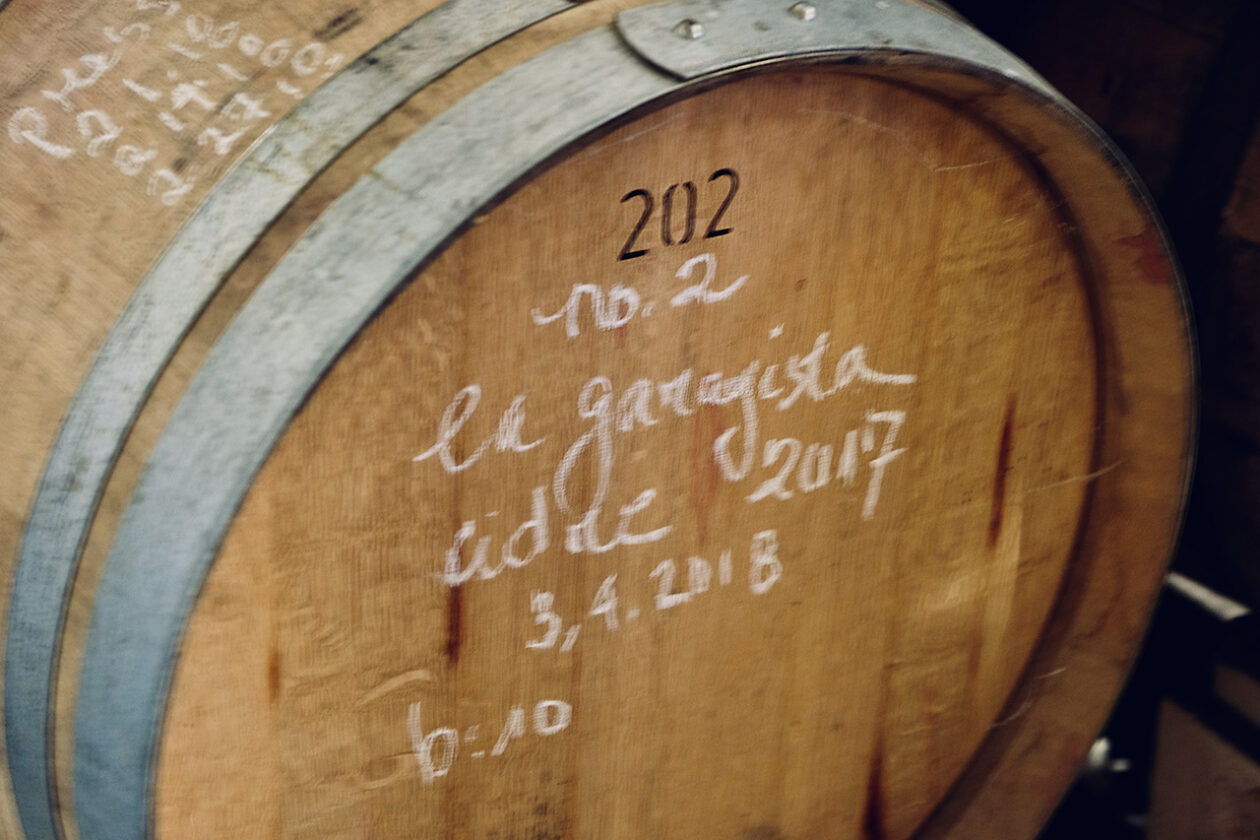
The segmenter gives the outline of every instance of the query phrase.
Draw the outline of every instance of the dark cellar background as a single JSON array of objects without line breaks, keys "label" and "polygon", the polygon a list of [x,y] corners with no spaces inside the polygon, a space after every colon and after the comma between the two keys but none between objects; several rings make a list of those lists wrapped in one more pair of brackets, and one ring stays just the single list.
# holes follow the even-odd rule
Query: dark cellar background
[{"label": "dark cellar background", "polygon": [[[1181,261],[1196,320],[1200,358],[1200,433],[1197,468],[1180,548],[1174,560],[1175,582],[1166,588],[1139,662],[1087,767],[1043,835],[1044,839],[1260,840],[1260,658],[1252,610],[1260,607],[1260,388],[1260,20],[1260,1],[1248,0],[954,0],[953,7],[979,29],[1023,58],[1103,128],[1129,159],[1155,199]],[[1250,714],[1220,697],[1221,668],[1250,679]],[[1174,704],[1188,716],[1170,721],[1168,707]],[[1206,594],[1185,579],[1210,587]]]}]

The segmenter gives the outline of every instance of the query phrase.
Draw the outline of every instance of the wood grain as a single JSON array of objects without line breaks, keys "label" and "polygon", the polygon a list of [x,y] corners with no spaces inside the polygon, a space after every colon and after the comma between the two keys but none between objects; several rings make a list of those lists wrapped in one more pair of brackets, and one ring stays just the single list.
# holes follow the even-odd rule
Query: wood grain
[{"label": "wood grain", "polygon": [[[908,836],[945,792],[1008,697],[1058,588],[1094,455],[1094,366],[1088,305],[1052,205],[1013,149],[945,107],[890,85],[830,72],[751,80],[696,97],[625,127],[542,176],[481,220],[379,316],[322,384],[257,481],[205,589],[181,658],[162,762],[160,826],[172,836],[252,835],[361,837],[442,830],[485,837],[533,824],[547,836],[752,835]],[[710,454],[716,436],[741,420],[737,406],[707,406],[684,418],[651,408],[656,425],[619,435],[600,539],[616,524],[615,510],[649,487],[658,493],[640,528],[672,527],[661,543],[569,556],[551,485],[561,454],[586,431],[573,402],[584,381],[606,375],[619,395],[634,380],[740,369],[806,355],[825,332],[827,372],[854,345],[864,345],[873,370],[915,374],[914,386],[856,384],[823,402],[759,412],[759,450],[773,437],[841,447],[870,411],[906,411],[902,458],[890,463],[873,518],[862,520],[871,454],[861,454],[860,479],[785,500],[744,501],[774,470],[757,465],[745,481],[723,482]],[[644,258],[616,259],[641,205],[617,201],[630,190],[695,181],[704,221],[724,194],[705,179],[725,167],[741,177],[726,236],[664,248],[654,228],[643,229]],[[527,567],[453,589],[436,582],[454,531],[464,520],[493,535],[492,552],[529,516],[534,486],[548,498],[549,548]],[[547,439],[529,454],[494,453],[453,478],[431,459],[416,464],[453,394],[475,381],[484,402],[460,435],[461,459],[494,431],[511,397],[527,393],[523,440]],[[557,311],[576,283],[631,286],[660,307],[618,330],[599,331],[585,308],[570,339],[562,322],[536,327],[530,310]],[[726,549],[739,569],[731,583],[659,612],[651,572],[662,560],[700,556],[715,568]],[[426,787],[409,740],[406,714],[420,702],[425,727],[482,728],[446,776]],[[526,736],[500,757],[486,756],[514,708],[549,698],[573,704],[573,726],[550,738]],[[749,275],[736,297],[704,307],[667,309],[680,264],[706,252],[718,263],[716,289]],[[556,611],[583,627],[572,652],[525,649],[542,634],[529,612],[532,592],[553,592]],[[747,562],[755,533],[777,532],[784,577],[761,597],[749,593]],[[599,585],[617,574],[619,630],[588,614]],[[572,481],[589,505],[599,474],[588,453]],[[230,779],[220,779],[223,760],[248,748],[254,760]]]},{"label": "wood grain", "polygon": [[605,24],[617,10],[633,3],[600,1],[587,4],[538,25],[470,59],[415,94],[318,175],[242,260],[198,319],[166,368],[141,412],[112,473],[86,544],[71,599],[59,664],[55,718],[56,769],[62,794],[61,814],[68,830],[73,831],[73,745],[75,704],[83,646],[91,614],[94,590],[100,579],[114,534],[152,447],[189,382],[222,331],[265,276],[323,210],[400,141],[473,89],[539,52],[596,25]]},{"label": "wood grain", "polygon": [[[508,837],[1031,837],[1054,803],[1106,711],[1137,643],[1179,516],[1190,424],[1190,358],[1171,260],[1148,210],[1100,145],[1054,106],[952,68],[872,65],[752,76],[671,104],[574,151],[475,223],[377,317],[323,381],[256,481],[203,591],[178,663],[158,772],[157,837]],[[55,425],[103,336],[148,264],[234,157],[197,146],[195,187],[169,208],[104,156],[57,160],[25,141],[0,160],[0,253],[24,280],[0,284],[2,457],[0,558],[10,557]],[[149,448],[204,354],[256,285],[326,206],[396,144],[471,89],[638,1],[594,0],[504,42],[421,91],[318,177],[241,264],[189,336],[139,419],[95,522],[70,610],[57,700],[58,767],[67,809],[74,692],[94,584]],[[17,0],[0,17],[0,82],[9,113],[33,103],[65,122],[42,93],[111,21]],[[601,375],[639,426],[612,433],[610,481],[596,521],[600,541],[611,540],[622,508],[652,489],[629,531],[669,530],[661,539],[599,552],[566,549],[565,534],[600,497],[601,473],[594,445],[576,458],[565,512],[553,484],[562,455],[593,426],[580,412],[579,389]],[[325,41],[351,58],[426,9],[384,1],[315,20],[298,2],[256,9],[219,2],[210,16]],[[445,554],[465,521],[490,538],[490,558],[533,512],[536,487],[546,511],[547,545],[529,565],[454,588],[441,582]],[[451,452],[461,462],[495,433],[512,398],[523,394],[522,453],[489,450],[455,476],[426,452],[455,393],[474,382],[483,398]],[[844,354],[860,345],[869,371],[900,375],[901,384],[855,381],[828,397],[775,407],[793,388],[787,369],[819,347],[825,388]],[[562,308],[577,284],[638,290],[641,309],[622,327],[599,330],[586,293],[574,321],[534,322]],[[136,95],[120,81],[188,72],[187,56],[155,50],[129,53],[97,89],[107,107]],[[780,396],[701,406],[695,388],[708,372],[763,374],[774,363]],[[678,279],[680,265],[708,253],[717,267],[710,291],[749,278],[722,301],[669,305],[704,269]],[[450,772],[426,782],[417,744],[441,726],[460,736]],[[792,453],[792,439],[814,468],[831,445],[830,481],[795,466],[779,497],[747,501]],[[759,420],[746,476],[728,481],[713,454],[726,429],[736,462],[750,438],[747,411]],[[696,187],[696,227],[686,244],[664,243],[660,217],[672,184],[673,238],[683,236],[688,181]],[[870,412],[906,412],[873,500],[874,459],[891,425]],[[682,417],[660,398],[659,386],[689,369],[693,380]],[[647,255],[618,260],[644,204],[635,189],[651,194],[654,208],[634,243]],[[704,239],[732,179],[717,172],[736,171],[740,187],[720,219],[731,233]],[[526,647],[547,640],[545,609],[561,617],[561,632],[545,650]],[[262,71],[222,96],[278,85]],[[713,570],[706,590],[687,575],[692,556]],[[617,608],[590,614],[612,574]],[[668,559],[677,571],[671,590],[654,573]],[[782,575],[764,560],[773,531]],[[29,31],[42,26],[65,36],[35,43]],[[0,795],[0,834],[14,819]],[[847,441],[857,466],[840,468]]]},{"label": "wood grain", "polygon": [[[0,262],[7,268],[0,291],[0,464],[0,586],[7,605],[14,557],[39,474],[62,417],[104,337],[147,269],[198,203],[250,144],[329,74],[436,4],[385,0],[321,7],[317,15],[301,2],[257,3],[211,0],[187,8],[164,0],[97,7],[74,3],[13,1],[0,13],[0,97],[4,152],[0,157]],[[324,61],[342,61],[299,74],[290,59],[312,42],[322,44]],[[62,93],[68,73],[87,80],[102,63],[83,62],[83,56],[100,56],[109,67],[94,84],[64,94],[64,102],[42,92]],[[0,798],[0,835],[20,837],[5,773]],[[191,186],[185,194],[173,196],[174,180],[155,174],[163,169]],[[112,128],[120,132],[113,142],[90,143]],[[23,136],[24,130],[43,140],[51,152]],[[258,38],[262,45],[250,56],[251,43],[246,36]],[[220,131],[198,144],[207,128]],[[174,121],[168,125],[158,118],[164,112]]]}]

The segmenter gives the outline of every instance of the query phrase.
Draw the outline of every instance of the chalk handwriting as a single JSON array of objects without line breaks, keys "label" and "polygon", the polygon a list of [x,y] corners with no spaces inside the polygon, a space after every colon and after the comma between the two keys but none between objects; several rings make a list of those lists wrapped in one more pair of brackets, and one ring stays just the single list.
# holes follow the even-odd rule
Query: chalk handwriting
[{"label": "chalk handwriting", "polygon": [[[39,90],[40,100],[21,104],[7,117],[8,138],[14,145],[29,146],[61,162],[81,155],[112,161],[114,170],[127,178],[139,178],[144,192],[170,207],[182,201],[194,187],[198,162],[184,158],[162,159],[163,151],[185,156],[188,142],[169,143],[153,129],[179,134],[195,132],[196,147],[214,158],[229,155],[256,139],[273,116],[342,66],[346,56],[329,50],[325,43],[285,37],[267,39],[246,30],[240,20],[218,20],[170,0],[137,0],[133,12],[144,20],[117,21],[101,28],[101,43],[66,66],[56,68],[57,81]],[[124,103],[111,104],[109,111],[90,100],[95,96],[115,101],[118,93],[136,97],[145,105],[136,113]],[[267,87],[272,86],[286,97],[279,110],[267,101]],[[155,59],[166,50],[178,56],[174,61]],[[274,78],[287,71],[291,78]]]},{"label": "chalk handwriting", "polygon": [[777,472],[764,480],[746,499],[749,503],[768,499],[791,500],[797,491],[807,494],[823,488],[835,480],[852,487],[858,479],[859,453],[866,454],[875,451],[875,429],[877,424],[886,424],[879,452],[866,465],[871,473],[863,503],[862,518],[867,521],[873,518],[878,501],[885,471],[890,463],[905,453],[906,448],[894,448],[897,436],[906,419],[905,411],[867,411],[862,429],[847,432],[840,456],[836,459],[834,446],[827,444],[812,443],[807,446],[795,438],[768,439],[763,448],[762,466],[769,469],[780,463]]},{"label": "chalk handwriting", "polygon": [[461,745],[474,747],[469,755],[473,759],[504,756],[512,741],[524,738],[532,731],[534,736],[548,737],[558,734],[568,728],[572,720],[573,710],[570,703],[553,699],[537,702],[527,720],[525,708],[518,705],[510,708],[498,737],[489,751],[480,746],[480,724],[467,727],[463,732],[451,727],[438,727],[426,733],[422,724],[422,703],[413,703],[408,710],[407,731],[423,784],[432,785],[437,779],[447,776],[459,754]]},{"label": "chalk handwriting", "polygon": [[[615,483],[615,439],[621,435],[660,427],[665,420],[691,416],[702,406],[740,405],[739,421],[716,434],[711,456],[723,481],[735,484],[751,477],[755,466],[771,471],[745,497],[750,504],[770,499],[786,501],[836,483],[853,488],[864,469],[868,478],[861,514],[865,521],[874,517],[887,468],[907,450],[895,444],[907,417],[902,410],[868,410],[862,426],[847,433],[838,453],[834,443],[806,443],[791,437],[760,439],[761,404],[781,413],[803,402],[820,403],[857,384],[905,387],[918,381],[914,374],[880,372],[870,366],[864,345],[857,344],[831,362],[831,333],[819,333],[808,353],[795,353],[780,362],[751,361],[737,373],[696,374],[690,367],[666,379],[637,379],[619,391],[608,376],[593,376],[582,385],[576,400],[576,415],[586,425],[563,451],[547,486],[533,488],[529,514],[492,557],[492,535],[478,535],[478,519],[465,520],[453,535],[439,578],[451,588],[525,567],[552,547],[554,533],[563,535],[560,545],[568,555],[600,555],[618,548],[658,543],[674,530],[653,511],[659,491],[649,487],[622,498],[613,517],[606,516]],[[434,459],[451,475],[474,468],[490,451],[515,458],[548,442],[546,435],[526,442],[526,394],[517,394],[500,418],[497,429],[461,459],[454,453],[470,451],[459,443],[461,432],[480,406],[482,387],[474,383],[461,389],[443,411],[434,444],[413,458],[416,463]],[[553,511],[561,517],[558,530],[552,521]]]},{"label": "chalk handwriting", "polygon": [[[630,323],[636,316],[649,317],[656,307],[653,302],[644,303],[637,289],[615,284],[606,291],[597,284],[579,283],[573,285],[565,303],[559,310],[549,316],[536,307],[530,313],[534,325],[543,326],[563,320],[566,336],[571,339],[581,335],[581,317],[584,301],[589,301],[592,320],[597,330],[608,331],[619,329]],[[692,304],[709,305],[727,300],[744,286],[750,276],[742,275],[722,289],[714,290],[717,270],[717,259],[712,253],[703,253],[684,262],[674,275],[678,280],[689,281],[698,266],[703,265],[703,278],[674,294],[669,300],[669,307],[678,308]]]},{"label": "chalk handwriting", "polygon": [[81,56],[78,61],[87,72],[82,75],[74,68],[65,68],[61,70],[63,77],[63,85],[59,91],[42,90],[43,96],[57,103],[65,112],[72,112],[76,109],[67,95],[74,91],[86,89],[96,84],[106,72],[115,66],[122,57],[122,49],[117,49],[108,55],[95,53]]},{"label": "chalk handwriting", "polygon": [[49,124],[47,118],[36,108],[28,106],[15,111],[8,123],[9,138],[16,144],[27,143],[56,158],[64,160],[74,155],[74,150],[70,147],[55,143],[48,139]]},{"label": "chalk handwriting", "polygon": [[431,447],[413,458],[416,463],[436,455],[446,472],[453,474],[466,470],[478,461],[491,447],[498,452],[528,452],[545,441],[545,436],[526,445],[522,440],[522,427],[525,420],[524,402],[526,394],[517,395],[503,414],[496,433],[482,442],[478,448],[462,462],[457,460],[451,449],[452,442],[480,404],[481,390],[479,385],[473,384],[462,389],[445,409],[439,425],[437,442]]},{"label": "chalk handwriting", "polygon": [[[661,560],[647,576],[655,591],[651,601],[657,612],[671,610],[694,601],[707,593],[730,587],[733,581],[734,553],[728,548],[721,550],[718,557],[716,583],[713,564],[703,557],[694,555],[679,561],[669,557]],[[556,596],[551,591],[533,591],[530,596],[530,607],[536,626],[543,628],[540,637],[524,642],[527,650],[557,650],[562,653],[573,651],[582,629],[582,623],[567,623],[556,611]],[[767,594],[782,577],[784,570],[779,555],[779,540],[777,530],[764,530],[753,535],[747,552],[748,590],[754,597]],[[640,619],[641,613],[637,607],[622,608],[618,588],[618,574],[614,573],[605,577],[592,598],[586,617],[602,620],[605,630],[614,633]],[[685,587],[681,578],[685,573]]]}]

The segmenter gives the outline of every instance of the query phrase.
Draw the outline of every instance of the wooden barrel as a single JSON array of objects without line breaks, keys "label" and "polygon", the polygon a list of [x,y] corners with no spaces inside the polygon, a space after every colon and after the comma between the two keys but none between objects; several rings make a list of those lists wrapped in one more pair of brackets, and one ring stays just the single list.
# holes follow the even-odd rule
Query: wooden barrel
[{"label": "wooden barrel", "polygon": [[2,298],[0,556],[11,559],[4,678],[8,836],[87,839],[456,837],[1030,838],[1046,818],[1096,733],[1134,654],[1178,526],[1193,433],[1191,349],[1178,272],[1146,196],[1105,139],[1027,67],[934,5],[897,1],[634,0],[316,4],[145,0],[102,7],[14,0],[0,12]]}]

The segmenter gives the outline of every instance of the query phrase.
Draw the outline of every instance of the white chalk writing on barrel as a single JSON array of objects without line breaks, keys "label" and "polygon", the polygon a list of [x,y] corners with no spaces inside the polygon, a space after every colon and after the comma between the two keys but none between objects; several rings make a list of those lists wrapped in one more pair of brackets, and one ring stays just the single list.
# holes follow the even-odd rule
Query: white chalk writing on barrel
[{"label": "white chalk writing on barrel", "polygon": [[448,726],[439,726],[427,732],[423,729],[423,703],[417,702],[409,707],[407,728],[413,752],[418,763],[422,782],[427,785],[447,775],[461,754],[461,745],[468,753],[468,758],[475,760],[500,757],[507,752],[511,742],[530,736],[548,737],[564,731],[572,722],[573,710],[571,704],[561,700],[549,699],[540,701],[533,706],[531,714],[527,717],[525,707],[518,705],[509,708],[496,740],[487,748],[481,737],[482,724],[474,724],[461,731]]},{"label": "white chalk writing on barrel", "polygon": [[[109,161],[120,176],[140,179],[145,193],[169,207],[177,204],[193,190],[199,166],[186,158],[187,136],[213,160],[248,146],[270,122],[342,65],[346,58],[319,41],[288,37],[265,37],[248,30],[240,20],[220,21],[169,0],[136,0],[135,11],[141,18],[102,27],[99,47],[56,69],[57,79],[39,92],[41,99],[17,106],[8,116],[6,126],[10,143],[29,147],[59,162],[82,156]],[[114,77],[118,80],[100,97],[112,103],[108,111],[92,97],[98,87]],[[142,103],[147,115],[120,119]]]},{"label": "white chalk writing on barrel", "polygon": [[[689,367],[637,376],[589,375],[568,395],[546,388],[494,395],[476,381],[462,386],[445,406],[426,447],[411,459],[425,469],[437,468],[457,482],[474,469],[494,479],[533,475],[527,501],[466,518],[455,530],[438,564],[437,580],[451,588],[484,583],[534,564],[633,552],[637,571],[610,570],[583,593],[570,586],[532,589],[524,606],[518,644],[533,655],[561,656],[631,636],[631,628],[659,621],[660,614],[685,615],[741,593],[750,605],[770,597],[790,569],[784,565],[780,529],[760,526],[747,540],[704,551],[681,551],[664,541],[681,530],[671,519],[677,509],[653,486],[624,487],[617,468],[618,440],[633,435],[636,458],[651,457],[644,444],[654,438],[696,433],[695,417],[704,407],[727,408],[707,444],[713,475],[757,515],[772,515],[782,506],[831,488],[847,488],[861,522],[874,519],[888,470],[908,451],[902,442],[909,413],[895,402],[896,391],[917,384],[917,374],[880,370],[862,341],[839,346],[828,329],[805,341],[777,316],[765,326],[769,351],[716,371]],[[673,285],[578,282],[560,286],[562,302],[528,309],[530,327],[563,333],[563,341],[621,341],[634,322],[684,307],[735,305],[752,276],[734,272],[723,282],[716,255],[706,252],[686,259],[672,275]],[[408,730],[425,785],[446,775],[480,730],[443,727],[423,732],[418,703],[412,707]],[[804,406],[833,403],[833,439],[765,433],[767,417],[796,418]],[[524,707],[513,706],[492,749],[476,748],[473,757],[502,755],[510,742],[527,736]],[[576,431],[562,434],[530,415],[531,406],[558,404]],[[835,398],[843,392],[859,393],[865,409],[858,411]],[[677,469],[673,463],[652,464],[659,471]]]},{"label": "white chalk writing on barrel", "polygon": [[[589,304],[592,320],[597,329],[603,331],[615,330],[627,325],[637,317],[650,317],[656,309],[656,301],[644,301],[636,289],[616,283],[605,291],[601,286],[591,283],[578,283],[573,285],[566,301],[560,309],[549,316],[537,308],[531,309],[531,319],[536,326],[544,326],[558,322],[563,322],[566,336],[571,339],[580,336],[584,301]],[[741,275],[724,287],[717,288],[717,259],[712,253],[704,253],[686,260],[677,271],[675,277],[681,281],[690,281],[698,266],[703,265],[703,275],[700,280],[685,287],[668,298],[668,307],[675,308],[697,305],[710,305],[727,300],[740,290],[749,279],[749,275]]]},{"label": "white chalk writing on barrel", "polygon": [[[714,563],[705,557],[694,555],[682,558],[667,557],[656,564],[647,576],[655,591],[650,600],[657,612],[669,610],[694,602],[706,594],[732,585],[734,581],[735,553],[728,548],[720,551],[717,558],[716,581]],[[556,595],[549,591],[533,591],[530,596],[530,610],[541,635],[525,642],[525,648],[532,650],[556,650],[566,654],[574,649],[579,639],[583,625],[580,621],[567,621],[557,612]],[[774,529],[754,533],[749,546],[739,559],[739,563],[746,566],[747,589],[754,596],[766,595],[785,573],[779,554],[779,535]],[[618,573],[606,576],[592,597],[585,618],[601,618],[605,632],[613,633],[639,620],[644,613],[636,603],[623,607],[618,591]]]},{"label": "white chalk writing on barrel", "polygon": [[[871,368],[864,345],[856,344],[832,363],[830,332],[818,333],[809,352],[793,354],[781,362],[750,361],[738,374],[716,372],[700,375],[690,368],[661,379],[636,379],[620,391],[606,375],[589,378],[578,392],[574,409],[586,428],[563,452],[551,472],[550,491],[540,485],[531,492],[530,515],[500,547],[495,561],[489,536],[477,536],[479,522],[467,519],[457,528],[444,559],[441,580],[448,586],[461,586],[472,580],[489,580],[508,570],[522,568],[552,547],[552,534],[563,533],[562,547],[569,555],[604,554],[620,546],[645,545],[666,538],[673,526],[652,517],[658,490],[644,487],[613,502],[616,436],[662,431],[667,420],[692,416],[700,406],[739,404],[742,420],[720,432],[712,443],[712,457],[726,483],[760,477],[758,485],[745,497],[750,504],[770,499],[784,501],[822,489],[833,481],[852,487],[865,468],[868,481],[860,516],[867,521],[874,517],[886,469],[907,450],[895,445],[907,413],[891,409],[868,410],[841,442],[802,442],[795,438],[760,439],[760,404],[782,413],[802,402],[822,403],[857,382],[904,387],[918,381],[916,375],[883,373]],[[504,410],[495,433],[474,445],[461,448],[472,453],[460,461],[454,455],[460,433],[482,402],[482,387],[475,383],[460,389],[441,415],[435,443],[414,457],[415,463],[435,459],[448,474],[456,475],[491,457],[516,459],[543,446],[550,439],[527,422],[528,394],[516,394]],[[570,478],[581,463],[595,467],[594,496],[584,510],[576,510],[569,490]],[[567,522],[560,531],[552,523],[552,506]],[[618,513],[607,516],[604,507],[612,501]],[[758,466],[769,475],[753,476]]]}]

